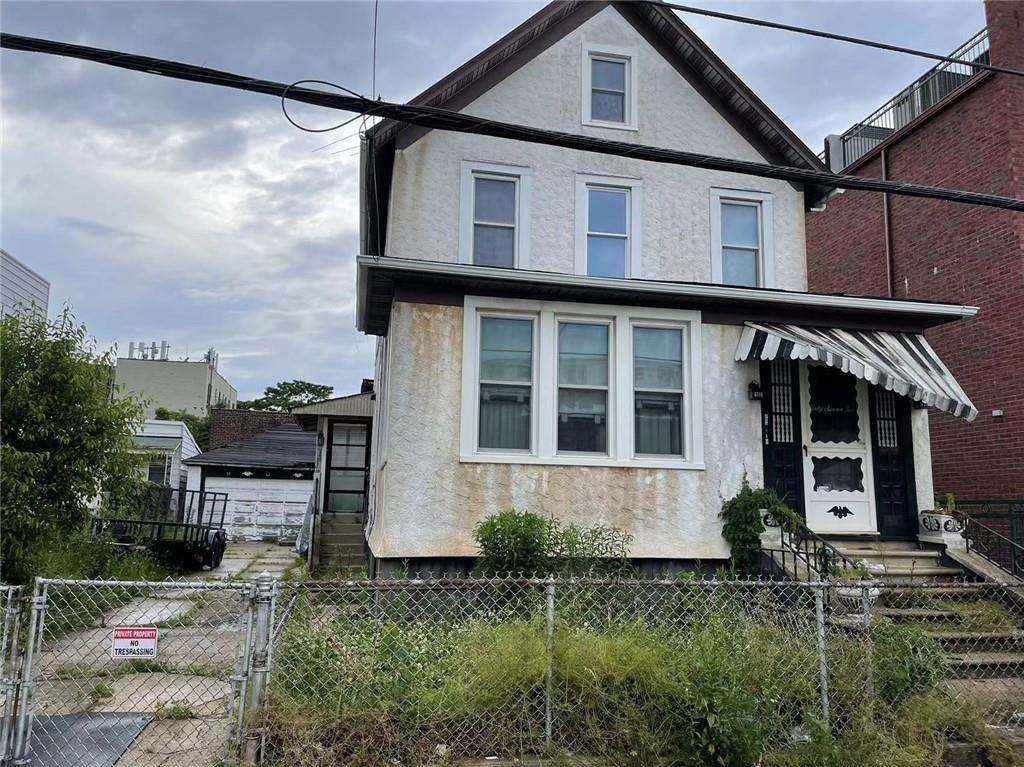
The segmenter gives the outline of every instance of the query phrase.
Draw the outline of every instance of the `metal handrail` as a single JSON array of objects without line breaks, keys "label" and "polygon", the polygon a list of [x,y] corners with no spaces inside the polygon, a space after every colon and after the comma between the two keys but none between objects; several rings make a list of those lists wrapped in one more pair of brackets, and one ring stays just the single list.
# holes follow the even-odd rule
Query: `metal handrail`
[{"label": "metal handrail", "polygon": [[973,63],[988,63],[988,29],[982,29],[952,53],[949,57],[960,59],[961,63],[943,62],[935,66],[877,109],[870,115],[850,128],[841,136],[843,167],[847,166],[868,152],[891,134],[908,124],[934,104],[943,99],[980,71]]},{"label": "metal handrail", "polygon": [[1006,572],[1016,577],[1024,577],[1024,547],[1011,539],[958,510],[957,515],[963,526],[962,536],[965,540],[967,551],[977,554]]},{"label": "metal handrail", "polygon": [[808,580],[831,577],[842,571],[856,569],[857,565],[846,557],[842,552],[818,534],[811,530],[802,522],[798,522],[794,530],[788,530],[766,513],[762,519],[766,527],[780,527],[782,549],[761,549],[766,554],[778,553],[782,560],[780,564],[785,571],[789,556],[793,557],[794,571],[801,565],[809,569]]}]

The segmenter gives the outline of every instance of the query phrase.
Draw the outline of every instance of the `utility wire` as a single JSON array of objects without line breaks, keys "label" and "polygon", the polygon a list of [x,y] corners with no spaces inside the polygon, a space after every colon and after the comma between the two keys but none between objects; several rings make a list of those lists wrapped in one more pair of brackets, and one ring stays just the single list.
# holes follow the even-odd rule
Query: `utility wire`
[{"label": "utility wire", "polygon": [[199,82],[272,95],[322,107],[373,115],[427,128],[495,137],[667,164],[702,168],[799,183],[855,190],[863,190],[942,200],[1015,211],[1024,211],[1024,200],[1003,196],[896,181],[835,174],[824,169],[790,167],[693,153],[495,121],[430,106],[399,104],[370,99],[343,88],[346,93],[331,93],[299,86],[303,81],[289,85],[162,59],[3,33],[0,37],[0,47],[65,56],[192,82]]},{"label": "utility wire", "polygon": [[926,58],[1004,74],[1024,77],[1024,71],[980,62],[970,62],[950,56],[941,55],[916,49],[829,32],[718,11],[656,0],[638,0],[641,2],[674,10],[752,25],[802,34]]}]

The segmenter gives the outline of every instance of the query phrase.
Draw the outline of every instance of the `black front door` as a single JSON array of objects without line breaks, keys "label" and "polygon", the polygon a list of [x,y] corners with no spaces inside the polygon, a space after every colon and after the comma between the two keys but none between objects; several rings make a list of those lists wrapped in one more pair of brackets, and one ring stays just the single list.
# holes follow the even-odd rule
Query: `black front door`
[{"label": "black front door", "polygon": [[879,534],[884,537],[901,538],[916,538],[918,528],[909,399],[876,387],[871,387],[869,392],[876,507]]}]

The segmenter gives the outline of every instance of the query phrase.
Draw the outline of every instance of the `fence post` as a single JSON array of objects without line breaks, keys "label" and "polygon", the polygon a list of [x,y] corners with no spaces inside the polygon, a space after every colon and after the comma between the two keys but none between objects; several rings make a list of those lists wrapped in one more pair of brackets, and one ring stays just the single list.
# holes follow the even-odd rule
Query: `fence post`
[{"label": "fence post", "polygon": [[38,577],[30,601],[31,611],[29,627],[21,673],[21,686],[17,708],[17,720],[15,724],[14,744],[12,753],[14,764],[23,764],[27,762],[26,756],[28,752],[32,726],[32,715],[30,708],[35,683],[33,665],[38,647],[41,651],[43,629],[47,598],[46,588]]},{"label": "fence post", "polygon": [[826,632],[824,602],[824,584],[818,583],[814,585],[814,594],[817,649],[819,665],[819,680],[823,719],[826,732],[830,732],[830,705],[828,672],[826,652]]},{"label": "fence post", "polygon": [[[271,628],[271,613],[274,588],[274,581],[269,572],[265,571],[255,578],[253,597],[255,606],[255,629],[253,641],[253,662],[251,668],[251,682],[249,708],[252,715],[259,716],[262,711],[269,673],[269,655]],[[260,746],[262,739],[261,734],[245,732],[244,736],[245,740],[245,763],[251,765],[258,763]]]},{"label": "fence post", "polygon": [[875,701],[873,643],[870,630],[871,622],[871,608],[873,601],[870,593],[872,588],[870,583],[862,584],[861,602],[866,661],[866,690],[869,702],[873,711]]},{"label": "fence post", "polygon": [[7,597],[4,617],[2,647],[0,645],[0,667],[3,671],[2,688],[4,699],[3,709],[0,713],[2,720],[0,727],[0,764],[6,764],[14,758],[11,752],[15,716],[17,709],[16,701],[19,693],[19,679],[17,665],[19,658],[18,646],[21,610],[20,599],[21,587],[10,585],[7,589]]},{"label": "fence post", "polygon": [[546,604],[546,668],[545,691],[545,745],[550,748],[553,742],[553,662],[555,611],[555,583],[553,575],[549,575],[545,590]]}]

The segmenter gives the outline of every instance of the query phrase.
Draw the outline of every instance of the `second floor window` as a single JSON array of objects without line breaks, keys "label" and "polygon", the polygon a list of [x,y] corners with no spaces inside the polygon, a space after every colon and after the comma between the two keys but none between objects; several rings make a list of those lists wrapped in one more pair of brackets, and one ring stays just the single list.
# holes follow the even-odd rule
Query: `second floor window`
[{"label": "second floor window", "polygon": [[578,175],[577,180],[577,240],[576,273],[594,277],[622,278],[639,277],[640,185],[639,180],[598,176]]},{"label": "second floor window", "polygon": [[630,242],[629,227],[630,189],[588,186],[587,193],[587,275],[592,276],[626,278]]},{"label": "second floor window", "polygon": [[473,264],[511,268],[515,266],[517,211],[517,179],[513,177],[473,174],[473,223],[472,242]]},{"label": "second floor window", "polygon": [[460,227],[460,262],[483,266],[507,268],[524,268],[528,267],[530,172],[528,168],[470,162],[462,162],[461,222]]},{"label": "second floor window", "polygon": [[771,195],[766,193],[711,189],[712,280],[717,283],[747,287],[773,287],[772,218]]}]

